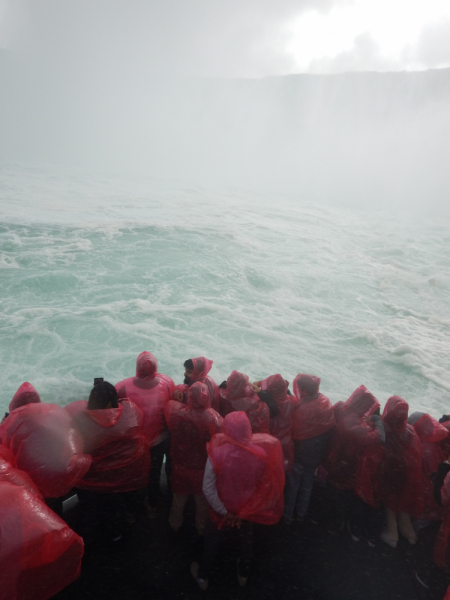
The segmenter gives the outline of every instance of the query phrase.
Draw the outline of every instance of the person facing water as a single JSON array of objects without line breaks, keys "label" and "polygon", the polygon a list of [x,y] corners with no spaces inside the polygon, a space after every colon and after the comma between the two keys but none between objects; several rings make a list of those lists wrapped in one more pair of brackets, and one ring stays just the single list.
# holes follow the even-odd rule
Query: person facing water
[{"label": "person facing water", "polygon": [[246,413],[250,421],[252,429],[252,433],[269,433],[270,415],[269,409],[266,403],[261,400],[250,384],[248,376],[237,371],[233,371],[228,378],[220,387],[220,414],[224,417],[231,412],[238,411],[242,411]]},{"label": "person facing water", "polygon": [[230,529],[236,526],[239,530],[240,558],[238,564],[238,580],[240,585],[246,585],[253,554],[253,523],[259,523],[268,525],[277,523],[281,517],[283,506],[283,492],[284,482],[283,457],[280,441],[268,434],[252,434],[250,421],[243,411],[229,413],[225,418],[223,425],[223,433],[215,435],[207,445],[208,458],[203,481],[203,491],[210,506],[210,519],[207,524],[204,549],[200,563],[191,563],[191,573],[201,589],[206,591],[209,576],[220,542]]},{"label": "person facing water", "polygon": [[189,495],[194,495],[196,504],[196,527],[199,535],[203,537],[208,511],[208,505],[202,491],[202,483],[207,456],[206,445],[216,433],[221,433],[223,420],[217,412],[210,407],[210,398],[208,388],[202,382],[195,382],[188,390],[187,406],[175,400],[169,400],[165,407],[165,415],[171,434],[171,450],[172,466],[171,479],[173,498],[169,519],[169,523],[173,531],[177,532],[183,521],[183,511]]},{"label": "person facing water", "polygon": [[297,520],[303,520],[308,510],[313,488],[315,471],[324,459],[335,422],[334,414],[331,403],[327,397],[319,393],[320,378],[306,374],[298,374],[294,380],[294,394],[299,403],[295,408],[293,415],[294,462],[293,469],[286,474],[285,502],[283,516],[285,521],[288,525],[292,522],[295,511]]},{"label": "person facing water", "polygon": [[186,404],[188,388],[197,381],[199,381],[207,386],[210,397],[211,407],[219,413],[219,390],[218,386],[208,374],[212,367],[213,361],[203,357],[196,357],[198,358],[189,359],[184,362],[185,371],[183,384],[175,386],[174,399]]},{"label": "person facing water", "polygon": [[147,486],[150,467],[150,456],[148,440],[143,430],[143,413],[132,401],[125,399],[119,400],[115,387],[110,382],[102,381],[92,388],[88,401],[75,401],[65,408],[72,416],[83,438],[85,451],[92,455],[92,466],[77,486],[77,493],[82,510],[79,531],[85,540],[92,541],[101,522],[106,524],[111,540],[120,539],[124,525],[125,512],[128,504],[132,500],[128,493],[143,489]]},{"label": "person facing water", "polygon": [[164,414],[164,408],[167,401],[172,398],[175,387],[172,379],[168,376],[158,372],[158,365],[156,357],[146,350],[138,355],[136,362],[136,375],[118,382],[115,386],[119,399],[126,398],[132,401],[143,411],[143,429],[151,449],[151,466],[147,494],[148,506],[152,516],[156,516],[156,506],[160,492],[160,480],[163,461],[166,455],[166,475],[170,474],[170,461],[169,454],[170,442]]}]

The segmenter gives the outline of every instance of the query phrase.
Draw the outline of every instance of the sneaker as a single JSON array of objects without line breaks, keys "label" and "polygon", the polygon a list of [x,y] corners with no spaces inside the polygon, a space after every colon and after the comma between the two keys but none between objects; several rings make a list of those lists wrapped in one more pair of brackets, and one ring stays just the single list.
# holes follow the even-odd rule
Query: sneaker
[{"label": "sneaker", "polygon": [[358,528],[351,524],[350,521],[347,521],[347,529],[350,534],[354,542],[359,542],[361,538],[361,535]]},{"label": "sneaker", "polygon": [[430,586],[429,585],[427,581],[427,579],[423,574],[418,571],[415,574],[416,579],[424,588],[429,589]]},{"label": "sneaker", "polygon": [[201,590],[205,592],[208,588],[208,580],[203,579],[198,576],[199,565],[197,562],[193,562],[192,564],[191,562],[190,570],[191,574]]},{"label": "sneaker", "polygon": [[380,535],[380,539],[390,546],[390,547],[395,548],[397,547],[398,540],[393,540],[390,536],[388,532],[389,531],[384,530]]},{"label": "sneaker", "polygon": [[240,559],[238,559],[237,564],[237,574],[238,582],[241,587],[243,587],[247,584],[248,578],[248,574],[249,568],[245,569],[246,575],[247,576],[242,576],[239,569],[240,563]]}]

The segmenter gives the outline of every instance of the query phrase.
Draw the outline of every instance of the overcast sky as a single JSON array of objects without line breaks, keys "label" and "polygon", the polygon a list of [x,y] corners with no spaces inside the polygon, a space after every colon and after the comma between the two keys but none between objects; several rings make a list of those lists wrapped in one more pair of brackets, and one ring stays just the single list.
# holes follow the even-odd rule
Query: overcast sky
[{"label": "overcast sky", "polygon": [[59,68],[84,69],[87,65],[99,69],[131,70],[130,76],[140,77],[142,73],[203,76],[252,77],[302,72],[331,73],[359,70],[416,70],[450,66],[450,0],[0,0],[0,47],[24,52],[42,67],[46,64]]}]

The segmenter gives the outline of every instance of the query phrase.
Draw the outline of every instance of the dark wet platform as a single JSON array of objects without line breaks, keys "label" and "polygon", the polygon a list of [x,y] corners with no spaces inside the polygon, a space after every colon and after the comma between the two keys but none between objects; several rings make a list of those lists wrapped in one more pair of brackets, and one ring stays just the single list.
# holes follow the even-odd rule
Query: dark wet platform
[{"label": "dark wet platform", "polygon": [[[328,534],[325,521],[314,524],[308,520],[289,527],[282,523],[272,527],[256,526],[254,542],[254,562],[246,588],[239,587],[236,574],[236,546],[228,541],[222,547],[211,575],[207,592],[202,592],[190,575],[190,563],[198,558],[200,550],[196,541],[193,520],[193,504],[188,504],[183,531],[175,538],[170,534],[168,522],[169,502],[163,495],[157,518],[150,519],[144,508],[121,541],[113,545],[99,541],[85,554],[80,578],[56,596],[54,600],[103,600],[200,599],[229,600],[233,599],[328,600],[442,600],[450,581],[444,573],[432,567],[432,550],[438,525],[434,523],[420,531],[418,545],[412,546],[404,539],[400,539],[397,549],[392,549],[379,539],[375,548],[370,547],[366,539],[354,543],[345,527],[336,537]],[[431,589],[424,589],[417,581],[415,575],[417,570],[426,575]],[[75,509],[67,514],[69,524],[76,516]]]}]

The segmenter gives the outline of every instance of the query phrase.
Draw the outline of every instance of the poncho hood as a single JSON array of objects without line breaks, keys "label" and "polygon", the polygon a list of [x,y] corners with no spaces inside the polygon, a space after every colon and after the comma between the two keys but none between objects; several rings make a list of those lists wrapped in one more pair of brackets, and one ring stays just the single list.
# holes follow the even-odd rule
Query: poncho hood
[{"label": "poncho hood", "polygon": [[269,377],[262,382],[262,389],[270,393],[273,398],[277,404],[285,402],[287,397],[287,386],[286,382],[281,374],[276,374]]},{"label": "poncho hood", "polygon": [[315,400],[318,396],[321,379],[315,376],[307,374],[299,374],[294,378],[293,388],[294,394],[299,400],[304,401]]},{"label": "poncho hood", "polygon": [[249,384],[249,377],[246,375],[235,370],[229,375],[227,382],[227,386],[224,392],[225,397],[229,400],[234,400],[247,397],[252,391]]},{"label": "poncho hood", "polygon": [[382,416],[383,421],[390,427],[390,429],[396,433],[401,433],[406,430],[407,424],[409,405],[405,400],[398,396],[391,396],[388,400],[385,406]]},{"label": "poncho hood", "polygon": [[343,405],[342,408],[355,412],[359,417],[372,415],[380,405],[375,396],[363,385],[361,385],[355,390]]},{"label": "poncho hood", "polygon": [[208,359],[204,357],[199,357],[191,359],[194,365],[193,373],[190,380],[189,385],[191,385],[197,381],[203,382],[212,367],[213,361]]},{"label": "poncho hood", "polygon": [[209,391],[206,385],[200,382],[196,382],[191,386],[189,387],[188,394],[187,407],[198,410],[205,410],[211,407],[210,396]]},{"label": "poncho hood", "polygon": [[85,414],[89,417],[96,423],[102,427],[108,428],[116,425],[120,418],[122,413],[123,408],[121,404],[119,404],[118,408],[112,408],[92,410],[86,410]]},{"label": "poncho hood", "polygon": [[140,379],[149,380],[153,379],[156,375],[158,366],[156,357],[148,351],[143,351],[138,357],[136,363],[136,377]]},{"label": "poncho hood", "polygon": [[223,428],[223,433],[242,445],[248,445],[252,438],[252,431],[250,422],[245,412],[241,411],[237,411],[228,414],[224,419]]},{"label": "poncho hood", "polygon": [[9,405],[9,413],[20,407],[33,403],[40,403],[41,401],[39,393],[36,390],[29,382],[24,382],[18,389],[11,401]]}]

